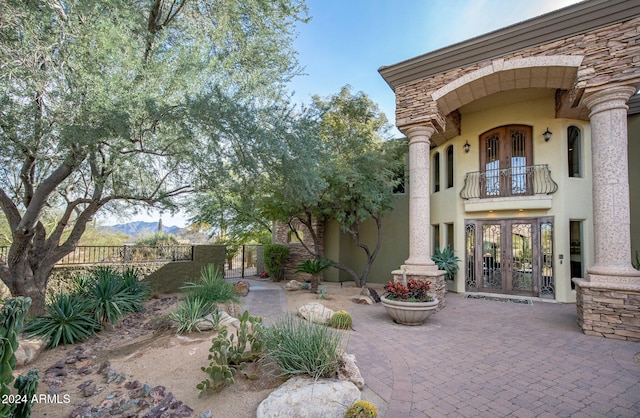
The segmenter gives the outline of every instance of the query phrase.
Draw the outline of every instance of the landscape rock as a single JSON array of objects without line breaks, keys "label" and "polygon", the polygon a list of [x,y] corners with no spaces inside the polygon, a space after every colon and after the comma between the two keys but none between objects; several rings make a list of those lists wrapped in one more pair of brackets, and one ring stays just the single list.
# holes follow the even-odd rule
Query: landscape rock
[{"label": "landscape rock", "polygon": [[376,290],[370,287],[363,287],[360,294],[360,295],[368,297],[372,299],[375,303],[379,303],[381,301],[379,296]]},{"label": "landscape rock", "polygon": [[373,299],[369,296],[359,295],[355,296],[348,298],[353,302],[358,304],[362,304],[371,305],[375,303]]},{"label": "landscape rock", "polygon": [[361,397],[360,391],[353,383],[334,379],[322,379],[316,380],[306,377],[296,377],[289,380],[271,393],[258,407],[256,418],[273,418],[288,417],[311,418],[343,418],[348,407]]},{"label": "landscape rock", "polygon": [[236,295],[241,296],[243,297],[248,295],[250,288],[250,284],[246,281],[243,280],[236,282],[233,287],[233,290]]},{"label": "landscape rock", "polygon": [[[224,327],[236,329],[236,330],[240,328],[240,321],[236,318],[230,315],[225,311],[220,311],[219,326]],[[213,314],[209,314],[197,322],[197,326],[200,331],[204,331],[213,330],[215,322],[213,316]]]},{"label": "landscape rock", "polygon": [[18,344],[18,348],[15,352],[16,360],[16,366],[19,367],[32,363],[42,352],[46,346],[47,342],[47,338],[25,338],[23,339],[19,339]]},{"label": "landscape rock", "polygon": [[304,284],[297,280],[291,280],[285,284],[285,290],[291,291],[300,290],[304,288]]},{"label": "landscape rock", "polygon": [[358,389],[363,390],[365,382],[356,364],[356,359],[355,355],[351,354],[343,353],[343,354],[339,362],[339,365],[337,373],[337,379],[350,382],[354,384]]},{"label": "landscape rock", "polygon": [[317,302],[313,302],[302,306],[298,308],[298,312],[301,317],[312,322],[323,324],[328,324],[330,321],[330,319],[334,312],[332,309],[328,308],[322,304]]}]

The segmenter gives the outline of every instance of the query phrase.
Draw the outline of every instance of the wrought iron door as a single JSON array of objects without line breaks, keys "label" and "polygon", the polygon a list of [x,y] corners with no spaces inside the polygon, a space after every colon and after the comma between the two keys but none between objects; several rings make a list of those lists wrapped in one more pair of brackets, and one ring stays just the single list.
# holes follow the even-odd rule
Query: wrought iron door
[{"label": "wrought iron door", "polygon": [[552,232],[552,221],[548,219],[504,219],[502,220],[488,220],[468,221],[466,227],[466,286],[468,291],[474,291],[533,296],[554,296]]}]

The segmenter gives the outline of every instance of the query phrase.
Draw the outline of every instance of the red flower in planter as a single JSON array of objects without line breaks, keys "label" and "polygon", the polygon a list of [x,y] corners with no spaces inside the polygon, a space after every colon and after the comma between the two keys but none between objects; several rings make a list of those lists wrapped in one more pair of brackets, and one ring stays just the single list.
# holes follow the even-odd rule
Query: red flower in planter
[{"label": "red flower in planter", "polygon": [[427,293],[430,289],[431,282],[414,279],[409,279],[406,286],[400,281],[391,281],[383,287],[386,291],[385,298],[393,300],[411,302],[432,302],[434,298]]}]

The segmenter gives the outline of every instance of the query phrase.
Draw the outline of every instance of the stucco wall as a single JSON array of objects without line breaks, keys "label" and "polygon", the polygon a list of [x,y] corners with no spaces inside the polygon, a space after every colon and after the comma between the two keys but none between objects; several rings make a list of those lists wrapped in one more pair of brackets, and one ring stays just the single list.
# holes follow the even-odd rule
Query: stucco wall
[{"label": "stucco wall", "polygon": [[[584,266],[593,264],[593,252],[590,131],[588,123],[580,120],[555,119],[555,92],[551,89],[531,89],[514,93],[506,93],[482,99],[471,106],[461,108],[463,134],[432,150],[431,157],[438,151],[441,156],[441,192],[431,193],[431,223],[440,225],[440,242],[445,243],[446,223],[454,223],[455,254],[463,260],[465,255],[465,219],[522,218],[554,217],[554,269],[556,284],[556,300],[564,302],[575,302],[575,291],[571,289],[569,227],[569,220],[582,220],[584,228]],[[505,203],[493,203],[493,211],[466,212],[463,199],[458,196],[464,185],[464,177],[467,172],[479,171],[479,135],[492,128],[511,124],[520,124],[533,126],[533,164],[548,164],[554,181],[558,184],[558,191],[552,195],[551,209],[540,208],[516,210],[504,210]],[[569,178],[567,171],[567,128],[572,125],[577,126],[582,132],[582,156],[583,178]],[[443,158],[449,145],[454,145],[454,188],[445,189],[446,167]],[[460,271],[454,283],[453,290],[460,292],[465,290],[465,275]],[[553,134],[549,142],[545,142],[542,136],[547,127]],[[464,153],[463,146],[466,141],[471,145],[469,153]]]},{"label": "stucco wall", "polygon": [[[409,256],[409,246],[408,242],[409,230],[408,212],[409,202],[408,194],[396,194],[394,198],[394,209],[384,216],[382,222],[382,243],[380,251],[373,264],[368,277],[368,281],[374,283],[385,283],[392,279],[391,271],[398,269]],[[329,221],[325,229],[325,252],[327,257],[353,267],[357,273],[361,273],[366,263],[366,256],[363,250],[355,245],[351,236],[341,231],[336,221]],[[361,240],[373,250],[377,239],[377,229],[374,221],[369,220],[362,225],[361,232]],[[329,281],[348,281],[353,280],[347,273],[331,268],[325,275],[325,279]]]}]

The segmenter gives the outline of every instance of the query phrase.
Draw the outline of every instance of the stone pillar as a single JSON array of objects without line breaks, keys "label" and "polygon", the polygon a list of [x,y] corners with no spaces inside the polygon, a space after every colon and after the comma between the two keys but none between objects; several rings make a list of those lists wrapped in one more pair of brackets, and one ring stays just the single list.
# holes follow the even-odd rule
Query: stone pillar
[{"label": "stone pillar", "polygon": [[586,96],[583,101],[590,111],[593,173],[592,179],[595,264],[587,270],[585,279],[576,278],[577,304],[577,320],[585,334],[625,340],[640,341],[640,272],[634,269],[631,263],[630,209],[627,141],[628,137],[627,120],[627,102],[637,89],[631,86],[616,86],[603,89]]},{"label": "stone pillar", "polygon": [[592,178],[594,236],[595,246],[595,264],[587,270],[587,279],[592,282],[625,283],[640,285],[640,273],[631,266],[630,205],[628,173],[627,131],[627,101],[635,92],[635,87],[612,87],[592,94],[584,99],[584,103],[590,110],[593,173]]},{"label": "stone pillar", "polygon": [[415,278],[432,282],[431,291],[439,300],[439,310],[445,306],[445,292],[444,271],[439,270],[431,258],[430,193],[430,138],[435,132],[435,128],[431,124],[408,127],[404,132],[407,136],[409,141],[409,257],[401,268],[392,272],[395,280]]}]

